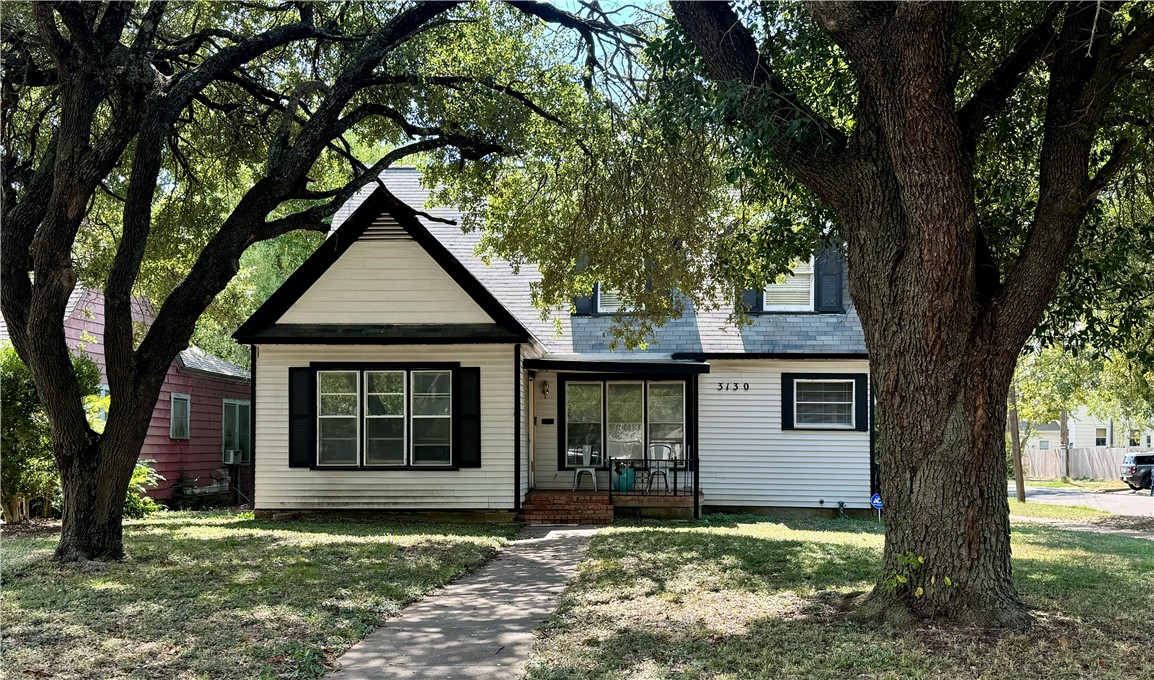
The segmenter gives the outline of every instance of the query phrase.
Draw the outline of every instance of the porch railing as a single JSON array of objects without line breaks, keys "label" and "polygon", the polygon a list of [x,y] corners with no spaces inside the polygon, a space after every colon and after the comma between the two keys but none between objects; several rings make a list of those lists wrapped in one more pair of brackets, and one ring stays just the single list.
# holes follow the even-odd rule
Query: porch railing
[{"label": "porch railing", "polygon": [[697,489],[696,461],[693,456],[678,458],[622,457],[609,459],[609,494],[611,499],[615,496],[680,496],[695,497]]}]

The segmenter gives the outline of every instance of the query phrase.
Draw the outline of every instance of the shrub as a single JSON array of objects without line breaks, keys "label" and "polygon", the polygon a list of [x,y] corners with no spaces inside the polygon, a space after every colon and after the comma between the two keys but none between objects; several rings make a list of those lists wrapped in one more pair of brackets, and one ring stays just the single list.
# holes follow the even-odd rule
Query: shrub
[{"label": "shrub", "polygon": [[147,489],[156,487],[160,481],[165,479],[149,464],[156,462],[151,460],[139,460],[135,465],[124,503],[123,509],[124,517],[129,518],[141,518],[146,515],[164,509],[155,500],[145,494]]},{"label": "shrub", "polygon": [[[6,522],[17,523],[25,518],[21,508],[26,508],[29,499],[39,498],[50,499],[59,484],[51,443],[51,434],[49,425],[29,370],[10,343],[4,342],[0,344],[0,412],[3,416],[0,426],[0,496]],[[100,372],[94,361],[84,353],[74,353],[73,367],[86,400],[98,392]]]}]

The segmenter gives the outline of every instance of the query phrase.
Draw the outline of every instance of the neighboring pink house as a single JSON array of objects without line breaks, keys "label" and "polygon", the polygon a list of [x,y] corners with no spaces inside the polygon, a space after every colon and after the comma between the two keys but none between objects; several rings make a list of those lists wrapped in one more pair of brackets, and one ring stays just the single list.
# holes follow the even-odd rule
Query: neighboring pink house
[{"label": "neighboring pink house", "polygon": [[[182,351],[170,367],[155,408],[140,458],[154,461],[153,466],[166,479],[149,495],[176,503],[210,496],[222,502],[248,502],[253,492],[253,477],[251,435],[251,391],[248,370],[193,347]],[[105,360],[102,342],[104,329],[104,297],[100,292],[78,286],[68,301],[64,322],[65,334],[69,347],[85,351],[100,366],[102,383],[106,383]],[[146,302],[139,301],[133,315],[135,322],[149,323],[153,315]],[[8,337],[6,325],[0,319],[0,340]]]}]

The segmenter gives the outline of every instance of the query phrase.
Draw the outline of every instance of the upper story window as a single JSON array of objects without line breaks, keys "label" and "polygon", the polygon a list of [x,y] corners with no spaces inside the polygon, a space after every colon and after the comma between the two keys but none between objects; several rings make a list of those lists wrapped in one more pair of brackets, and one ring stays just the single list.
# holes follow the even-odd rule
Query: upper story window
[{"label": "upper story window", "polygon": [[784,280],[767,285],[763,293],[763,300],[762,311],[813,311],[813,285],[814,281],[812,260],[794,266],[792,275],[787,275]]},{"label": "upper story window", "polygon": [[604,288],[600,283],[596,288],[596,311],[599,313],[616,313],[622,308],[622,301],[618,291]]},{"label": "upper story window", "polygon": [[1107,428],[1096,428],[1095,433],[1095,446],[1101,447],[1103,446],[1107,446]]},{"label": "upper story window", "polygon": [[190,396],[186,394],[172,393],[170,397],[170,439],[186,440],[190,438]]}]

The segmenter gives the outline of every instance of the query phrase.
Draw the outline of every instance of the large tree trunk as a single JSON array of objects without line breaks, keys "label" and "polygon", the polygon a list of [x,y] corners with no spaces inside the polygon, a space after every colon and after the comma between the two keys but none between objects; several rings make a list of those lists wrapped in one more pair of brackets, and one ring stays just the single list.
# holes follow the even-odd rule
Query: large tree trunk
[{"label": "large tree trunk", "polygon": [[133,467],[127,466],[127,476],[120,470],[110,470],[108,458],[101,455],[99,444],[94,444],[84,451],[71,455],[59,456],[61,481],[63,490],[62,525],[61,537],[54,556],[59,561],[113,560],[124,558],[121,524],[126,487]]},{"label": "large tree trunk", "polygon": [[[956,382],[934,380],[938,367],[929,358],[910,356],[896,369],[882,361],[874,364],[881,385],[903,385],[899,390],[879,389],[878,460],[882,470],[881,489],[887,513],[883,571],[878,584],[857,615],[901,625],[932,618],[946,618],[960,624],[987,627],[1021,627],[1031,620],[1015,592],[1010,563],[1010,533],[1006,493],[1005,400],[1008,387],[1007,364],[1012,365],[1015,350],[983,345],[961,363],[965,375]],[[908,374],[895,380],[894,370]]]}]

